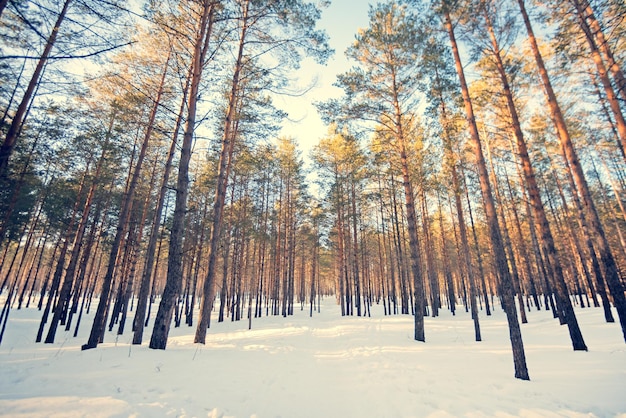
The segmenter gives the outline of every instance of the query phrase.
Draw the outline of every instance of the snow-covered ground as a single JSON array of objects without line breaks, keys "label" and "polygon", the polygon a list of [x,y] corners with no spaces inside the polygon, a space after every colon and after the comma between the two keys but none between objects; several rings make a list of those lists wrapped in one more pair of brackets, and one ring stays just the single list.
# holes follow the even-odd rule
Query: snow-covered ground
[{"label": "snow-covered ground", "polygon": [[[94,350],[80,351],[92,322],[87,316],[78,339],[60,330],[55,344],[34,344],[40,313],[33,309],[12,312],[0,351],[0,417],[283,417],[514,417],[626,417],[626,348],[618,324],[604,324],[602,309],[576,309],[589,352],[572,352],[566,327],[560,327],[548,311],[532,311],[522,329],[531,382],[515,380],[505,315],[499,309],[490,318],[481,313],[482,342],[474,342],[471,318],[461,309],[455,318],[444,310],[439,318],[426,318],[426,344],[412,340],[412,316],[382,316],[382,306],[373,306],[371,318],[341,317],[333,299],[327,299],[320,314],[309,317],[307,308],[291,317],[264,317],[253,321],[253,330],[247,330],[247,321],[218,323],[214,320],[205,345],[192,344],[195,327],[173,328],[166,351],[150,350],[147,345],[131,346],[131,333],[118,337],[108,332],[104,343]],[[150,329],[144,337],[149,341]]]}]

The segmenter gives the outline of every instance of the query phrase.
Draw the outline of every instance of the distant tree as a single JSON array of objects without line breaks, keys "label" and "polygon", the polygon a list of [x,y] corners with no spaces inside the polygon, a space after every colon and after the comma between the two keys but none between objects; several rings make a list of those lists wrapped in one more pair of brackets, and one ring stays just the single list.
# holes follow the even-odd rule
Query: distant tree
[{"label": "distant tree", "polygon": [[[328,136],[321,139],[318,145],[314,148],[312,155],[318,170],[328,174],[327,180],[323,183],[329,187],[326,192],[336,219],[336,231],[338,242],[337,246],[339,266],[339,278],[344,284],[344,293],[342,303],[342,314],[352,315],[352,301],[349,289],[354,288],[354,305],[357,309],[357,316],[361,316],[363,285],[359,269],[359,242],[360,238],[357,233],[358,223],[356,191],[362,189],[361,183],[365,176],[367,168],[367,161],[363,152],[359,147],[357,139],[345,131],[338,131],[335,125],[330,127]],[[344,278],[352,275],[354,284],[350,285]],[[353,272],[349,275],[346,269],[351,265]],[[349,251],[346,247],[351,241],[353,248]],[[352,254],[349,262],[346,254]],[[347,233],[353,234],[348,240]]]},{"label": "distant tree", "polygon": [[[330,52],[326,43],[326,35],[315,28],[315,22],[320,16],[320,10],[313,4],[302,1],[290,2],[263,2],[257,3],[246,0],[236,5],[233,13],[236,17],[238,38],[236,42],[234,67],[224,120],[218,172],[218,179],[212,216],[213,220],[209,248],[207,273],[203,287],[203,296],[198,324],[194,341],[204,344],[214,295],[215,271],[225,198],[232,155],[238,133],[238,101],[245,90],[241,80],[243,70],[258,65],[255,61],[261,57],[270,55],[281,62],[283,71],[298,65],[302,54],[309,55],[322,62],[326,60]],[[269,76],[272,71],[264,70]]]},{"label": "distant tree", "polygon": [[417,122],[411,110],[416,104],[415,88],[419,80],[415,62],[420,42],[415,21],[405,8],[392,1],[370,8],[370,26],[358,35],[354,44],[347,50],[347,55],[356,61],[360,66],[338,76],[337,85],[344,89],[345,97],[342,101],[333,101],[319,105],[326,119],[336,121],[355,119],[375,122],[381,126],[381,130],[390,140],[398,158],[402,176],[408,228],[411,263],[411,272],[414,283],[415,339],[419,341],[425,341],[424,331],[425,293],[420,243],[417,231],[417,220],[414,189],[408,157],[408,150],[411,132]]}]

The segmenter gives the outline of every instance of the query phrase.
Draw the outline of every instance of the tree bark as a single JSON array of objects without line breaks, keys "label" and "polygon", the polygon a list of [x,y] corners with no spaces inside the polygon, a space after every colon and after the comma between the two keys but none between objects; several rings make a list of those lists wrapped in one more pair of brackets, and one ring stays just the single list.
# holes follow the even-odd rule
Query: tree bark
[{"label": "tree bark", "polygon": [[189,95],[187,121],[182,143],[176,191],[175,207],[172,226],[170,234],[168,265],[166,283],[157,313],[149,347],[153,349],[166,349],[173,311],[176,299],[180,294],[182,283],[183,241],[189,181],[188,175],[195,124],[199,88],[208,45],[211,35],[215,2],[208,0],[203,0],[202,5],[202,12],[199,23],[198,33],[195,41],[193,59],[193,73]]},{"label": "tree bark", "polygon": [[493,196],[478,131],[476,124],[472,103],[467,85],[449,12],[444,10],[445,26],[448,33],[455,61],[456,70],[460,80],[461,88],[466,111],[466,114],[474,150],[481,188],[490,235],[493,250],[502,293],[503,307],[506,313],[512,347],[515,372],[515,377],[524,380],[530,380],[528,373],[520,328],[515,308],[513,293],[513,285],[508,267],[500,228],[497,218]]},{"label": "tree bark", "polygon": [[195,343],[205,343],[214,295],[214,286],[218,247],[221,231],[228,179],[236,133],[233,128],[239,89],[239,82],[243,61],[243,55],[248,25],[248,12],[250,0],[246,0],[243,9],[242,26],[239,40],[238,53],[231,85],[231,89],[225,123],[220,156],[215,200],[213,210],[213,218],[209,250],[207,273],[203,287],[203,300],[200,308],[199,319],[194,339]]},{"label": "tree bark", "polygon": [[193,72],[193,65],[192,65],[187,76],[180,107],[177,117],[161,181],[161,186],[152,220],[150,235],[146,252],[144,267],[142,274],[137,301],[137,306],[133,323],[133,329],[134,331],[132,344],[141,344],[143,339],[144,325],[146,321],[148,301],[153,273],[155,266],[156,252],[160,226],[167,193],[169,180],[173,164],[172,163],[178,142],[178,137],[187,100],[189,88]]},{"label": "tree bark", "polygon": [[583,171],[569,134],[565,120],[558,103],[547,71],[538,47],[531,24],[526,11],[523,0],[518,1],[523,18],[545,92],[551,115],[556,128],[558,137],[577,188],[582,198],[586,216],[599,254],[609,288],[614,299],[614,303],[618,313],[625,342],[626,340],[626,297],[620,280],[619,273],[596,208],[594,203]]}]

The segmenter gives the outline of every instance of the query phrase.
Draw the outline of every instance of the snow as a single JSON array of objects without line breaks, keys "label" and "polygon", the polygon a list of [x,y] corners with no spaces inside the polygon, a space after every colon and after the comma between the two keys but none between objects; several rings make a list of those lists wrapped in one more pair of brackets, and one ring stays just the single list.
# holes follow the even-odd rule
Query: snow
[{"label": "snow", "polygon": [[490,318],[480,313],[483,342],[474,342],[472,320],[461,308],[455,316],[444,310],[439,318],[426,318],[426,344],[413,341],[413,319],[409,315],[383,316],[382,306],[373,305],[371,318],[341,316],[333,298],[328,298],[313,318],[297,307],[293,317],[265,317],[253,320],[253,330],[247,330],[247,321],[212,323],[205,345],[193,344],[194,327],[172,328],[166,351],[147,348],[151,329],[146,330],[143,346],[131,346],[132,334],[108,333],[97,349],[81,351],[91,325],[91,316],[85,317],[78,339],[59,328],[56,344],[33,343],[41,315],[36,309],[12,310],[0,352],[0,416],[7,417],[356,417],[526,417],[626,417],[626,349],[618,323],[605,324],[602,309],[577,308],[576,312],[589,352],[573,352],[567,331],[547,311],[532,311],[522,329],[531,382],[513,378],[513,365],[505,316],[499,308]]}]

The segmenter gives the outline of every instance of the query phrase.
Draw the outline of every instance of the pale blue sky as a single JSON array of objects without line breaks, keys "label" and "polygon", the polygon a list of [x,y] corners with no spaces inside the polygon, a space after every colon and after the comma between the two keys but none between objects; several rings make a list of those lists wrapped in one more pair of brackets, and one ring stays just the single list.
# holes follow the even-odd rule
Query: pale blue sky
[{"label": "pale blue sky", "polygon": [[296,138],[306,161],[311,148],[326,134],[327,129],[320,119],[315,108],[311,103],[333,97],[337,97],[343,92],[339,89],[332,86],[336,79],[337,74],[347,71],[351,65],[345,57],[344,52],[353,41],[358,29],[367,26],[369,5],[377,2],[365,0],[332,0],[331,5],[323,10],[318,26],[328,33],[330,46],[335,50],[335,54],[330,59],[326,66],[316,64],[310,60],[306,60],[297,74],[299,86],[306,86],[311,84],[313,80],[318,79],[316,85],[302,97],[285,97],[276,99],[276,105],[287,111],[292,122],[286,121],[280,134]]}]

